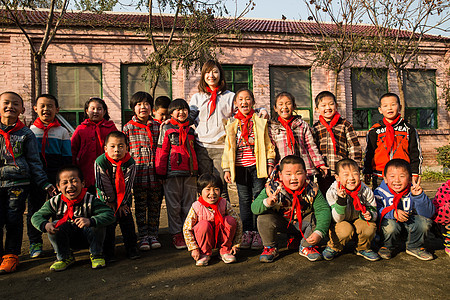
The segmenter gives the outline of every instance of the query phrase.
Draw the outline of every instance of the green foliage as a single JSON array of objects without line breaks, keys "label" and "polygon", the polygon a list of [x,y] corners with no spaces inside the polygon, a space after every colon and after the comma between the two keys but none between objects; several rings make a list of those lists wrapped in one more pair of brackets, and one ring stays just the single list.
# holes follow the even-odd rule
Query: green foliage
[{"label": "green foliage", "polygon": [[438,152],[437,157],[437,162],[445,167],[450,168],[450,144],[448,145],[436,148],[437,152]]},{"label": "green foliage", "polygon": [[443,182],[449,180],[450,178],[450,174],[444,174],[441,172],[426,170],[425,170],[421,176],[422,180],[427,181],[439,182]]}]

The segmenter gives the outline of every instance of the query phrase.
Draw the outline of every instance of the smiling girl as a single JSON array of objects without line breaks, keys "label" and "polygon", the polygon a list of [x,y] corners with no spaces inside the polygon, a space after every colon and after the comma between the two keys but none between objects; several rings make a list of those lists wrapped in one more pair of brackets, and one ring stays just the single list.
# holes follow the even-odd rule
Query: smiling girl
[{"label": "smiling girl", "polygon": [[225,147],[222,159],[222,167],[224,171],[224,178],[227,183],[236,182],[239,200],[240,210],[240,214],[243,224],[244,233],[241,248],[262,249],[262,244],[260,236],[256,229],[256,219],[251,211],[251,203],[259,194],[264,187],[266,179],[274,167],[275,151],[274,146],[269,139],[267,120],[258,117],[255,113],[253,106],[255,102],[253,93],[247,89],[242,89],[236,92],[234,99],[234,104],[237,108],[238,112],[233,119],[230,119],[226,127],[226,136]]},{"label": "smiling girl", "polygon": [[85,104],[84,110],[86,119],[77,127],[72,137],[71,142],[72,159],[73,163],[81,168],[85,178],[85,186],[89,188],[92,193],[95,193],[95,189],[94,162],[97,157],[104,153],[104,144],[105,138],[111,131],[117,131],[115,124],[111,121],[108,113],[108,109],[104,100],[93,97],[88,100]]}]

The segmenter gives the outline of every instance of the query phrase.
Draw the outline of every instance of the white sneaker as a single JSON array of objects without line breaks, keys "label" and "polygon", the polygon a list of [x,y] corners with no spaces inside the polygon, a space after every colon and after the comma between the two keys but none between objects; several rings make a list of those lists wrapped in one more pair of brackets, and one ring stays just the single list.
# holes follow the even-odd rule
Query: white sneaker
[{"label": "white sneaker", "polygon": [[207,266],[210,259],[210,256],[206,255],[201,255],[199,259],[199,260],[196,261],[196,266]]},{"label": "white sneaker", "polygon": [[156,249],[161,248],[161,244],[157,239],[156,237],[152,236],[150,238],[149,236],[149,241],[151,248],[152,249]]},{"label": "white sneaker", "polygon": [[148,238],[149,237],[145,237],[141,239],[139,247],[139,250],[144,251],[149,251],[151,249],[150,244]]}]

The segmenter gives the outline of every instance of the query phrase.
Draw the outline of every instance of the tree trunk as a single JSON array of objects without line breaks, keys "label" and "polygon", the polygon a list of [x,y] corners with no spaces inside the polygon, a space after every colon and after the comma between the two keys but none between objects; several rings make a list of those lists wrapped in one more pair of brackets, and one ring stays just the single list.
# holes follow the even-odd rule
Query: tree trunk
[{"label": "tree trunk", "polygon": [[404,118],[405,120],[406,114],[405,116],[406,109],[406,105],[404,93],[402,78],[402,71],[400,70],[396,70],[397,83],[398,85],[400,102],[401,108],[401,113],[400,111],[402,118]]},{"label": "tree trunk", "polygon": [[[33,106],[37,103],[35,103],[37,96],[38,96],[42,94],[42,88],[41,71],[42,73],[41,65],[42,55],[34,53],[33,55],[32,62],[32,68],[34,71],[33,73],[32,84],[31,105],[32,106]],[[32,114],[34,120],[37,116],[33,109],[32,109]]]},{"label": "tree trunk", "polygon": [[155,101],[155,96],[156,90],[159,80],[160,75],[158,74],[155,79],[155,81],[152,86],[151,95]]},{"label": "tree trunk", "polygon": [[334,71],[335,78],[334,79],[334,94],[337,100],[338,96],[337,94],[338,90],[338,81],[339,71]]}]

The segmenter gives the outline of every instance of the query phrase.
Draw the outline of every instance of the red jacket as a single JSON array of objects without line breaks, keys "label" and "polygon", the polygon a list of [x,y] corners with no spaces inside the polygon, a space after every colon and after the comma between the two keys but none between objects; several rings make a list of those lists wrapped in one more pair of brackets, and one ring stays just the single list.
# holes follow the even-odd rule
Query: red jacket
[{"label": "red jacket", "polygon": [[94,168],[94,164],[97,157],[104,153],[104,140],[109,133],[113,131],[118,131],[113,121],[102,120],[99,124],[101,141],[98,140],[95,129],[95,126],[86,119],[76,129],[71,139],[72,163],[80,167],[83,173],[85,181],[85,186],[88,187],[95,184]]},{"label": "red jacket", "polygon": [[192,176],[196,176],[198,172],[198,166],[196,154],[194,148],[195,139],[194,130],[190,127],[187,137],[186,145],[189,147],[181,146],[179,142],[179,127],[170,123],[163,126],[160,133],[158,143],[156,154],[156,174],[169,177]]}]

